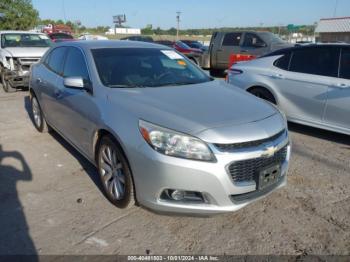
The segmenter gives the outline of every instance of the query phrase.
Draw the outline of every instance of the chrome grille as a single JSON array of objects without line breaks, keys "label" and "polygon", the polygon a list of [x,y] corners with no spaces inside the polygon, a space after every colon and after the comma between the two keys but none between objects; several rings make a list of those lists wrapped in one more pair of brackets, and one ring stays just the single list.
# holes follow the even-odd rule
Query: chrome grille
[{"label": "chrome grille", "polygon": [[244,142],[240,143],[226,144],[214,144],[216,148],[220,150],[221,151],[229,151],[241,149],[246,148],[257,147],[265,143],[271,142],[277,139],[284,134],[285,134],[285,130],[283,130],[278,133],[268,138],[259,140]]},{"label": "chrome grille", "polygon": [[228,170],[234,182],[244,182],[256,180],[258,175],[259,171],[264,168],[274,164],[281,164],[285,161],[287,154],[287,150],[288,146],[285,146],[274,154],[274,156],[267,158],[262,157],[246,160],[237,161],[233,163],[229,166]]}]

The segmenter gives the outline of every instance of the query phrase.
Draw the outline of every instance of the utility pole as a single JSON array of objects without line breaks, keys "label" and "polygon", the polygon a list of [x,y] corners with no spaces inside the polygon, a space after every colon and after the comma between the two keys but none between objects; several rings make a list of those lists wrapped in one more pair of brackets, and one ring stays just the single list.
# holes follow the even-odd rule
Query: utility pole
[{"label": "utility pole", "polygon": [[176,12],[177,14],[176,18],[177,22],[177,32],[176,39],[179,40],[179,34],[180,22],[180,18],[181,12],[179,11]]}]

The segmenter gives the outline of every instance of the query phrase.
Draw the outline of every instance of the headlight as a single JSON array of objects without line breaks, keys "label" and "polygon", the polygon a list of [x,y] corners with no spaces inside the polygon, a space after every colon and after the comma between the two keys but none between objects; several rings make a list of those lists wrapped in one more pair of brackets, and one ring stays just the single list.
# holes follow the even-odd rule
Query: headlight
[{"label": "headlight", "polygon": [[215,161],[215,158],[208,146],[204,142],[197,138],[190,136],[165,128],[152,124],[142,120],[139,120],[139,128],[141,133],[143,137],[150,146],[155,150],[165,155],[189,159],[195,160],[208,161]]}]

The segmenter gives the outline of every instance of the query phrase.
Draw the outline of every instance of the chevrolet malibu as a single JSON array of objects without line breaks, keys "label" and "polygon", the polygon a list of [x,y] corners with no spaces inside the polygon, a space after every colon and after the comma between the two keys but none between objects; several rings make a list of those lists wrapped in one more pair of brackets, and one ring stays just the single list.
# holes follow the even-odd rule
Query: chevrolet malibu
[{"label": "chevrolet malibu", "polygon": [[39,63],[33,66],[31,71],[30,88],[33,122],[38,131],[43,132],[53,129],[57,132],[96,166],[107,198],[117,207],[126,208],[136,203],[157,211],[196,214],[211,214],[235,211],[285,185],[290,153],[290,146],[285,118],[275,106],[238,89],[233,91],[226,83],[211,78],[184,56],[167,47],[150,43],[127,41],[79,41],[60,43],[49,50]]}]

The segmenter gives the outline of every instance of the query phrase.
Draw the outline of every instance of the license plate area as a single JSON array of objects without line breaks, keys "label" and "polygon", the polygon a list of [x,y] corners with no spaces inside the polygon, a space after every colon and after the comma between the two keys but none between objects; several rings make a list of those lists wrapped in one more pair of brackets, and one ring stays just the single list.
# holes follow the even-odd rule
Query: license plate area
[{"label": "license plate area", "polygon": [[279,179],[281,175],[281,166],[278,164],[276,164],[271,166],[263,168],[259,173],[258,175],[257,188],[258,190],[262,190],[276,183]]}]

